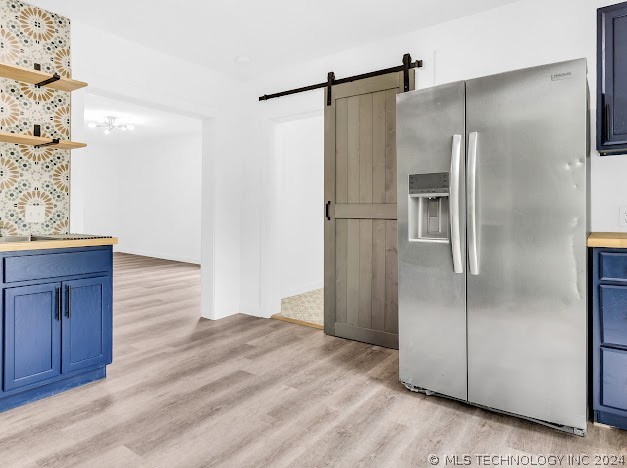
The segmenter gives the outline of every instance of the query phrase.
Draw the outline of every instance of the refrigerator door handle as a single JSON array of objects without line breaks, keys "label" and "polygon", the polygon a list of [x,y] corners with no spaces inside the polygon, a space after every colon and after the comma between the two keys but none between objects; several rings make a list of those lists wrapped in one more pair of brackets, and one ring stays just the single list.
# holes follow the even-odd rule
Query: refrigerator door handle
[{"label": "refrigerator door handle", "polygon": [[471,275],[479,275],[479,265],[477,239],[477,218],[476,187],[477,153],[478,132],[469,132],[468,151],[467,174],[467,208],[468,224],[467,228],[468,244],[468,251],[469,271]]},{"label": "refrigerator door handle", "polygon": [[462,134],[453,135],[452,146],[450,176],[449,211],[451,238],[451,245],[454,273],[463,273],[463,267],[460,228],[459,203],[460,169],[461,160]]}]

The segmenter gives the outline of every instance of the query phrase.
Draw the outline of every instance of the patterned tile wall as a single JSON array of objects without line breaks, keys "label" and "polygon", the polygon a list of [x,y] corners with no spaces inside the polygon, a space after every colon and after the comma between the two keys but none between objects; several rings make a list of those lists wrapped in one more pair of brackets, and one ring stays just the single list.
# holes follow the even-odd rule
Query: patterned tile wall
[{"label": "patterned tile wall", "polygon": [[[69,197],[70,151],[0,143],[0,235],[67,233],[69,228]],[[70,48],[70,21],[66,18],[17,1],[0,0],[0,62],[23,66],[32,69],[35,63],[41,64],[41,70],[50,73],[56,73],[71,78]],[[0,78],[0,131],[33,134],[33,125],[40,124],[42,136],[64,139],[70,139],[70,94],[65,92]],[[41,223],[28,223],[25,219],[25,212],[28,205],[39,205],[44,207],[45,221]]]}]

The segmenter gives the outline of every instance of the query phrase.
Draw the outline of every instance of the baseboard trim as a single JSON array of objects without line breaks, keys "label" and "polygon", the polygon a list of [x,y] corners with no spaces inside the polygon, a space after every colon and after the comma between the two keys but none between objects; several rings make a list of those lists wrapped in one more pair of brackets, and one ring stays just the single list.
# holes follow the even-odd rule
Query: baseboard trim
[{"label": "baseboard trim", "polygon": [[147,257],[160,259],[179,262],[192,264],[197,265],[201,264],[195,259],[184,257],[165,255],[158,253],[136,249],[123,248],[119,248],[114,251],[116,252]]},{"label": "baseboard trim", "polygon": [[26,390],[17,392],[5,397],[0,397],[0,412],[30,403],[71,389],[106,377],[106,369],[104,366],[77,375],[59,380]]},{"label": "baseboard trim", "polygon": [[323,325],[313,323],[287,317],[277,314],[273,314],[270,319],[273,319],[291,323],[309,327],[314,328],[321,330],[323,329]]},{"label": "baseboard trim", "polygon": [[602,424],[606,426],[613,427],[617,427],[623,430],[627,430],[627,416],[623,416],[618,414],[611,413],[604,411],[594,410],[594,418],[595,424]]}]

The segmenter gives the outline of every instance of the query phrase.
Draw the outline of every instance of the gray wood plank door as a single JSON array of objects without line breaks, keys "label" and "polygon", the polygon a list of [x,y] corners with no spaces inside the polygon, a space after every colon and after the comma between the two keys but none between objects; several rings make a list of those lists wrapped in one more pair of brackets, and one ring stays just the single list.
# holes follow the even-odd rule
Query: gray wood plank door
[{"label": "gray wood plank door", "polygon": [[[333,86],[331,106],[325,106],[325,203],[325,252],[324,329],[327,334],[398,349],[398,298],[396,183],[396,94],[403,92],[403,73],[392,73],[354,82]],[[414,70],[409,80],[413,90]]]}]

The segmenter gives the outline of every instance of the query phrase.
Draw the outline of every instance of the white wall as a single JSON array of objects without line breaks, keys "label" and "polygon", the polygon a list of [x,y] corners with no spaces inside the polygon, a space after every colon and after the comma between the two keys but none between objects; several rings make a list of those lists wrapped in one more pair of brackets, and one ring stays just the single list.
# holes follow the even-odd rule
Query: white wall
[{"label": "white wall", "polygon": [[324,227],[322,212],[324,201],[324,149],[323,145],[324,121],[322,116],[290,121],[276,125],[277,156],[280,174],[279,205],[278,213],[280,226],[280,297],[287,297],[323,287]]},{"label": "white wall", "polygon": [[[584,57],[588,60],[592,121],[595,122],[596,90],[596,8],[616,2],[612,0],[523,0],[496,9],[362,46],[260,77],[254,84],[256,94],[260,95],[324,80],[328,71],[333,70],[338,78],[398,64],[403,53],[410,52],[415,59],[423,59],[425,66],[416,73],[416,81],[419,88],[552,62]],[[266,197],[258,199],[260,238],[257,249],[251,243],[242,249],[242,263],[252,270],[258,269],[262,272],[259,278],[242,278],[242,304],[252,313],[267,316],[278,306],[278,288],[275,283],[276,267],[272,261],[278,247],[274,241],[277,223],[267,206],[271,205],[277,179],[271,162],[273,149],[270,137],[275,120],[285,116],[321,111],[323,104],[322,90],[259,103],[256,110],[258,122],[255,136],[259,150],[265,150],[265,156],[256,152],[244,163],[259,170],[249,182],[260,185],[252,190]],[[618,226],[618,207],[627,205],[627,187],[621,176],[627,172],[627,156],[601,157],[593,150],[591,163],[592,171],[591,195],[592,199],[591,228],[596,231],[612,231],[627,230]],[[590,141],[595,142],[595,130],[592,124]]]},{"label": "white wall", "polygon": [[[239,184],[242,178],[242,160],[247,147],[241,136],[252,133],[253,123],[247,110],[254,99],[243,88],[234,93],[233,80],[228,76],[165,54],[83,24],[72,20],[72,57],[74,77],[89,82],[91,92],[107,97],[114,98],[203,119],[202,166],[202,255],[202,316],[215,319],[240,312],[240,204],[241,198]],[[72,152],[72,172],[75,181],[75,171],[85,162],[78,159],[89,156],[89,148]],[[84,96],[80,91],[72,94],[74,117],[84,105]],[[80,139],[82,119],[74,118],[73,138]],[[81,202],[72,196],[73,207]]]},{"label": "white wall", "polygon": [[81,166],[75,169],[74,180],[81,183],[73,189],[77,198],[82,198],[82,205],[72,208],[71,216],[82,219],[82,227],[74,223],[73,228],[81,232],[113,235],[119,238],[119,244],[114,248],[121,252],[200,264],[201,257],[201,205],[202,145],[201,132],[192,134],[167,136],[138,143],[124,144],[121,136],[111,135],[111,142],[90,146]]},{"label": "white wall", "polygon": [[[274,127],[278,118],[321,111],[323,103],[322,92],[312,92],[265,102],[256,102],[256,96],[324,80],[329,69],[340,77],[397,64],[405,51],[424,60],[425,67],[417,72],[417,86],[422,87],[555,61],[583,57],[588,58],[592,113],[595,109],[596,55],[596,8],[610,4],[615,0],[522,0],[517,3],[421,30],[392,37],[255,78],[250,84],[234,83],[231,78],[76,22],[72,23],[73,68],[75,77],[89,82],[94,92],[198,116],[203,119],[203,191],[202,260],[203,316],[217,318],[240,311],[265,317],[277,310],[278,274],[273,268],[278,250],[277,220],[271,205],[277,198],[275,167],[272,162]],[[592,151],[592,230],[618,230],[618,206],[627,205],[627,185],[620,179],[627,171],[627,156],[601,157]],[[80,93],[73,93],[73,102],[80,100]],[[81,154],[79,149],[72,157],[73,161]]]}]

